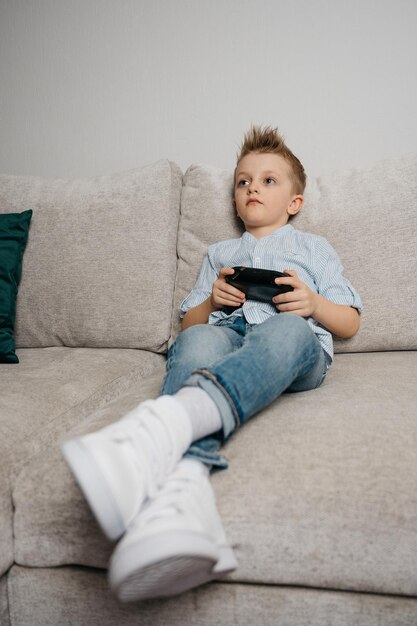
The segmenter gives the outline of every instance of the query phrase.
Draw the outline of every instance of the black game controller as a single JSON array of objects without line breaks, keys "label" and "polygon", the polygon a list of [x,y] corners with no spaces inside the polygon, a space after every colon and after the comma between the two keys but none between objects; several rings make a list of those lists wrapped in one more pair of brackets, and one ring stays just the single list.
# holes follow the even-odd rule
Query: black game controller
[{"label": "black game controller", "polygon": [[289,285],[278,285],[274,282],[276,278],[289,276],[288,274],[277,271],[257,268],[251,268],[239,266],[234,268],[234,274],[226,276],[226,282],[245,293],[247,299],[263,302],[272,303],[272,298],[277,295],[288,292],[293,291],[293,287]]}]

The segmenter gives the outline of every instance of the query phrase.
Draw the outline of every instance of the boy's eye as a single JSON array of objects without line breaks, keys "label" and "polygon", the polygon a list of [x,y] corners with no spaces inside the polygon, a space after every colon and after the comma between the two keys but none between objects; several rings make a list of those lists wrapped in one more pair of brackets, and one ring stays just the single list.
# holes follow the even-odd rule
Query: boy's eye
[{"label": "boy's eye", "polygon": [[269,185],[273,184],[276,181],[273,178],[269,177],[265,179],[266,184]]},{"label": "boy's eye", "polygon": [[248,183],[249,182],[245,179],[241,179],[243,180],[238,181],[238,187],[242,187],[247,185]]}]

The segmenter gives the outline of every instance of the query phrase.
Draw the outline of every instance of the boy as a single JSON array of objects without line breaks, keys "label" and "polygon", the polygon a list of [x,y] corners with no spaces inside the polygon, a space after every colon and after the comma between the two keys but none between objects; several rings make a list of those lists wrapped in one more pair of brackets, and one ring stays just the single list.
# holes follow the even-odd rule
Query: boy
[{"label": "boy", "polygon": [[[168,352],[167,370],[160,398],[141,404],[119,421],[97,432],[64,443],[63,453],[105,534],[112,539],[122,538],[112,556],[109,571],[110,585],[121,600],[134,600],[175,594],[224,575],[237,567],[233,551],[227,543],[209,480],[209,468],[226,466],[218,452],[219,447],[242,424],[286,391],[294,392],[316,388],[322,383],[333,358],[332,334],[347,338],[359,331],[361,300],[343,274],[340,260],[324,238],[295,230],[287,221],[302,209],[306,178],[303,167],[274,129],[254,127],[245,137],[237,162],[234,185],[234,206],[245,227],[241,239],[222,241],[209,247],[194,289],[181,305],[182,331]],[[284,271],[290,275],[276,280],[277,284],[290,285],[294,290],[274,297],[270,304],[246,300],[243,293],[226,282],[226,276],[233,273],[232,266],[247,266]]]}]

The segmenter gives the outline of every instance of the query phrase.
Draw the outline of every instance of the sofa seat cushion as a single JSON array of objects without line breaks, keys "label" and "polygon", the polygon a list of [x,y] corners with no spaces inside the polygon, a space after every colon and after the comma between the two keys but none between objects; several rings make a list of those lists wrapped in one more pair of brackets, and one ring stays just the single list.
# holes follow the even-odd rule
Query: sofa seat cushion
[{"label": "sofa seat cushion", "polygon": [[[228,470],[212,477],[228,539],[235,548],[240,567],[230,576],[235,582],[289,585],[411,595],[417,596],[417,493],[414,485],[417,468],[417,421],[415,417],[415,382],[417,375],[417,352],[339,354],[323,386],[316,391],[284,395],[240,430],[223,449],[231,464]],[[20,565],[45,567],[72,564],[106,567],[113,546],[100,533],[56,446],[47,454],[40,455],[14,480],[13,493],[15,508],[15,559]],[[153,381],[142,384],[86,420],[75,432],[91,431],[118,418],[140,399],[157,394],[160,382],[155,374]]]},{"label": "sofa seat cushion", "polygon": [[[89,415],[81,422],[50,443],[49,450],[37,456],[31,463],[14,481],[21,505],[15,516],[14,527],[19,537],[19,541],[15,543],[15,561],[21,564],[32,564],[39,567],[79,563],[96,567],[106,568],[112,545],[100,531],[60,452],[60,443],[70,437],[94,431],[120,418],[140,402],[144,400],[158,395],[166,367],[162,364],[148,376],[144,376],[130,385],[124,394]],[[45,475],[45,480],[39,482],[40,475]],[[40,543],[35,540],[36,535]]]},{"label": "sofa seat cushion", "polygon": [[122,394],[131,384],[156,369],[164,370],[165,358],[161,355],[145,351],[134,350],[71,348],[18,349],[20,363],[16,365],[1,365],[0,431],[0,455],[3,469],[0,478],[0,576],[13,562],[12,499],[8,473],[18,472],[29,462],[31,457],[55,445],[57,438],[74,424],[81,422],[89,415],[108,403],[110,399]]},{"label": "sofa seat cushion", "polygon": [[8,591],[12,624],[17,626],[117,626],[212,626],[218,624],[224,626],[387,626],[414,626],[416,622],[417,599],[380,595],[339,592],[334,590],[323,590],[263,585],[213,583],[190,591],[179,596],[138,603],[120,604],[110,592],[104,572],[73,567],[34,569],[14,566],[8,577]]},{"label": "sofa seat cushion", "polygon": [[240,569],[231,577],[243,582],[257,581],[369,592],[417,595],[417,493],[415,487],[415,475],[417,471],[417,435],[416,402],[417,352],[338,354],[324,386],[307,394],[285,395],[260,418],[250,423],[230,445],[229,457],[236,457],[227,481],[219,478],[216,485],[229,535],[239,547]]},{"label": "sofa seat cushion", "polygon": [[176,245],[182,175],[178,166],[165,159],[148,166],[110,175],[87,178],[55,179],[21,176],[0,176],[0,210],[5,213],[33,209],[33,215],[17,304],[16,327],[16,346],[21,347],[44,347],[51,346],[133,348],[165,352],[170,333],[173,295],[176,268]]},{"label": "sofa seat cushion", "polygon": [[147,351],[114,349],[69,348],[18,349],[20,364],[11,366],[2,366],[1,374],[2,386],[0,408],[0,458],[16,468],[27,462],[29,456],[36,453],[56,439],[57,433],[65,432],[72,424],[81,422],[85,416],[99,408],[121,393],[133,382],[165,363],[165,357]]}]

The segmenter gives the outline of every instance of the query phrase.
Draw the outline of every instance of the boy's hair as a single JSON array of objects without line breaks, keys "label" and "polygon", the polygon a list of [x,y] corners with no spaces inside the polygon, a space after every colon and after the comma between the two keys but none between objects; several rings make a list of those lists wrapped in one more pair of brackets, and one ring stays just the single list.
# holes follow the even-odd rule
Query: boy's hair
[{"label": "boy's hair", "polygon": [[290,178],[292,179],[294,190],[296,194],[303,194],[306,184],[306,175],[303,166],[299,160],[286,145],[284,139],[279,133],[277,128],[273,128],[269,126],[263,127],[253,126],[245,135],[237,157],[237,166],[240,160],[248,154],[253,152],[258,153],[272,153],[281,156],[288,164],[290,168]]}]

